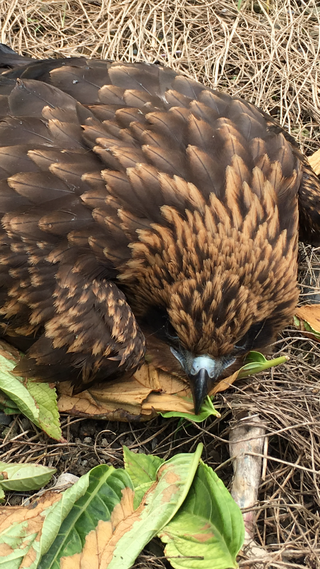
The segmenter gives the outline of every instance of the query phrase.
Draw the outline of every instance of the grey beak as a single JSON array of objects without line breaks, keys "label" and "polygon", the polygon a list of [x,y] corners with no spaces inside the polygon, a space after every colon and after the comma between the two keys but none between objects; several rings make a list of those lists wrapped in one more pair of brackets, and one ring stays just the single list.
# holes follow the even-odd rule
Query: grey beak
[{"label": "grey beak", "polygon": [[193,396],[194,404],[195,414],[199,414],[203,401],[210,391],[215,381],[219,379],[223,371],[235,362],[235,357],[229,356],[224,356],[217,359],[205,354],[196,356],[181,347],[179,351],[171,346],[171,353],[177,358],[186,374],[188,375]]},{"label": "grey beak", "polygon": [[208,394],[210,386],[212,381],[206,368],[202,368],[195,374],[191,374],[189,375],[192,392],[193,396],[194,404],[195,414],[198,415],[201,409],[201,407],[205,398]]}]

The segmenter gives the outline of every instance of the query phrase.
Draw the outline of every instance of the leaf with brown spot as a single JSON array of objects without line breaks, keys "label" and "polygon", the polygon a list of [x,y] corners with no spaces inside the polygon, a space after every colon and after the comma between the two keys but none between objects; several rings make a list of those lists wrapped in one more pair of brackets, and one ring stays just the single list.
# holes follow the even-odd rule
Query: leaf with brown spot
[{"label": "leaf with brown spot", "polygon": [[0,507],[0,553],[1,565],[4,564],[11,569],[23,569],[29,567],[39,559],[40,553],[39,541],[41,541],[43,526],[45,520],[53,505],[60,501],[63,496],[60,494],[49,491],[28,506],[6,506]]},{"label": "leaf with brown spot", "polygon": [[175,569],[229,569],[238,567],[236,559],[244,539],[244,526],[240,509],[234,501],[222,482],[211,468],[200,462],[199,466],[189,493],[182,507],[173,518],[160,533],[159,536],[166,545],[165,550],[165,555]]},{"label": "leaf with brown spot", "polygon": [[130,488],[125,488],[122,492],[122,497],[120,503],[116,504],[111,514],[111,518],[107,521],[99,520],[96,528],[88,533],[85,540],[84,546],[81,552],[68,557],[62,557],[60,564],[61,569],[86,569],[89,561],[91,569],[101,569],[108,567],[109,563],[112,559],[114,549],[119,539],[129,531],[134,523],[139,519],[139,513],[134,513],[133,504],[134,491]]},{"label": "leaf with brown spot", "polygon": [[[167,461],[151,456],[137,455],[125,449],[126,470],[101,465],[94,468],[63,493],[49,491],[29,507],[12,507],[0,508],[0,560],[12,569],[129,569],[143,548],[156,534],[169,544],[166,553],[174,567],[208,567],[200,563],[190,563],[190,550],[192,559],[211,561],[213,553],[217,569],[236,567],[234,563],[243,535],[243,523],[240,511],[221,482],[211,469],[199,462],[203,446],[199,444],[195,453],[179,454]],[[175,563],[176,554],[172,557],[172,548],[181,547],[182,555],[178,555],[179,563]],[[138,503],[135,499],[136,494],[140,494]]]},{"label": "leaf with brown spot", "polygon": [[[138,508],[134,510],[134,488],[130,478],[126,471],[103,465],[93,468],[87,476],[88,483],[85,492],[76,502],[61,526],[53,545],[40,561],[39,569],[86,569],[90,564],[90,569],[129,569],[145,545],[171,520],[183,503],[188,493],[198,467],[203,445],[199,445],[195,453],[180,454],[165,462],[155,473],[151,486],[144,496]],[[81,478],[74,487],[81,483]]]}]

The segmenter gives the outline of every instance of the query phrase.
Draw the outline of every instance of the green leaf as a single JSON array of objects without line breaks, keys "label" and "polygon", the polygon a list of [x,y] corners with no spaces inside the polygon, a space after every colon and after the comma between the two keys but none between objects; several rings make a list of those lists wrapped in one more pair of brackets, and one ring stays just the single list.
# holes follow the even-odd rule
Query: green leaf
[{"label": "green leaf", "polygon": [[240,370],[238,377],[240,379],[248,376],[265,370],[275,366],[280,365],[288,361],[288,356],[283,356],[269,360],[267,360],[260,352],[250,351],[246,357],[246,363]]},{"label": "green leaf", "polygon": [[[88,489],[90,482],[91,473],[96,469],[101,467],[96,467],[84,475],[71,487],[66,490],[63,494],[61,500],[52,506],[47,513],[42,529],[40,543],[40,554],[42,555],[46,554],[54,543],[59,533],[63,522],[67,517],[77,501],[84,496]],[[43,564],[41,559],[41,565],[44,569],[48,568]],[[49,560],[53,555],[49,555]],[[110,468],[103,465],[104,468]]]},{"label": "green leaf", "polygon": [[234,501],[222,482],[212,470],[201,462],[198,469],[188,496],[180,509],[168,525],[158,534],[162,541],[166,544],[165,553],[172,566],[176,569],[228,569],[238,567],[236,560],[237,555],[243,543],[244,537],[244,525],[240,509]]},{"label": "green leaf", "polygon": [[[7,396],[2,392],[0,390],[0,407],[1,411],[8,415],[11,414],[16,414],[20,412],[16,404]],[[1,370],[0,373],[1,375]]]},{"label": "green leaf", "polygon": [[199,444],[194,454],[180,454],[165,462],[159,469],[157,473],[157,481],[147,493],[143,502],[138,510],[139,514],[131,528],[118,541],[114,549],[112,559],[108,565],[108,569],[129,569],[145,545],[172,519],[183,503],[189,491],[198,466],[203,446]]},{"label": "green leaf", "polygon": [[[10,552],[7,556],[2,555],[0,558],[0,569],[19,569],[23,567],[22,563],[25,556],[27,555],[35,540],[37,533],[33,533],[29,535],[26,535],[26,523],[24,522],[18,524],[16,523],[6,529],[7,530],[1,532],[0,537],[0,545],[5,544]],[[28,569],[36,569],[37,565],[33,564],[29,564]]]},{"label": "green leaf", "polygon": [[0,356],[0,388],[17,406],[22,413],[33,422],[38,425],[38,417],[39,413],[34,401],[28,391],[20,380],[13,374],[11,372],[15,366],[14,362],[8,360],[1,355]]},{"label": "green leaf", "polygon": [[[72,508],[74,504],[87,490],[89,483],[89,473],[80,478],[74,486],[66,490],[59,501],[52,504],[42,510],[41,516],[45,520],[42,529],[35,530],[34,525],[28,523],[28,517],[23,516],[21,523],[16,522],[4,530],[0,534],[0,548],[2,544],[8,545],[13,551],[8,550],[8,555],[1,554],[0,559],[0,569],[20,569],[23,567],[28,567],[28,569],[36,569],[41,555],[47,551],[54,542],[59,532],[60,526]],[[30,564],[30,558],[26,558],[26,565],[24,565],[24,559],[27,554],[35,561]],[[36,504],[32,507],[33,511]],[[50,505],[50,498],[48,502]]]},{"label": "green leaf", "polygon": [[195,422],[202,422],[210,416],[215,416],[220,417],[220,413],[214,408],[211,398],[207,396],[201,408],[201,412],[197,415],[187,413],[179,412],[172,412],[160,413],[165,418],[169,418],[173,417],[178,418],[183,418]]},{"label": "green leaf", "polygon": [[300,319],[296,316],[294,315],[293,319],[294,323],[294,324],[296,327],[300,327]]},{"label": "green leaf", "polygon": [[[66,494],[71,490],[77,490],[80,482],[88,485],[82,495],[70,508],[70,496],[67,504],[68,516],[64,516],[59,502],[47,518],[43,528],[43,533],[46,544],[42,538],[41,550],[45,551],[49,542],[51,547],[41,559],[38,569],[60,569],[60,557],[69,556],[82,551],[86,535],[97,526],[100,520],[109,521],[112,512],[116,505],[120,503],[122,496],[122,491],[126,488],[133,488],[130,478],[124,470],[120,469],[116,470],[105,465],[101,465],[92,469],[82,482],[83,477],[71,488],[64,493]],[[58,530],[52,540],[52,527]],[[65,519],[61,525],[61,518]]]},{"label": "green leaf", "polygon": [[125,468],[126,471],[129,475],[133,484],[135,492],[134,501],[134,508],[136,509],[139,505],[144,495],[156,480],[157,471],[164,462],[164,460],[159,457],[151,455],[147,455],[140,453],[134,453],[125,446],[123,448]]},{"label": "green leaf", "polygon": [[248,353],[245,359],[245,363],[247,364],[248,363],[254,362],[263,364],[268,361],[265,357],[264,355],[259,352],[255,351],[252,351]]},{"label": "green leaf", "polygon": [[56,440],[62,440],[62,434],[60,424],[60,416],[57,404],[57,396],[55,388],[51,388],[47,383],[41,383],[29,380],[26,383],[28,391],[33,398],[37,406],[39,412],[38,417],[39,426],[47,435]]},{"label": "green leaf", "polygon": [[[132,453],[129,449],[124,449],[126,470],[100,465],[78,480],[74,486],[65,491],[58,502],[44,502],[42,512],[36,515],[44,518],[44,525],[35,527],[24,515],[21,523],[10,524],[0,535],[0,544],[9,545],[9,554],[0,558],[0,569],[16,569],[24,567],[31,569],[60,569],[61,558],[83,553],[83,560],[90,560],[90,556],[98,554],[97,544],[102,547],[108,561],[108,569],[129,569],[145,545],[158,533],[166,545],[166,554],[174,568],[197,569],[226,569],[237,567],[236,557],[243,541],[244,530],[241,512],[222,483],[212,470],[199,462],[203,445],[199,445],[194,454],[180,454],[165,462],[161,458]],[[133,511],[132,504],[134,488],[139,493],[144,485],[149,487],[138,509]],[[12,465],[11,473],[7,471],[8,465],[4,464],[3,471],[13,479],[16,465]],[[79,562],[71,557],[68,567]],[[130,472],[134,482],[128,477]]]},{"label": "green leaf", "polygon": [[[46,383],[37,383],[30,381],[27,382],[28,390],[24,384],[23,380],[12,373],[12,371],[15,366],[15,362],[6,358],[0,353],[0,389],[17,407],[21,413],[37,426],[47,432],[50,437],[61,440],[62,436],[59,421],[57,422],[58,413],[55,393]],[[35,392],[35,397],[31,394]]]},{"label": "green leaf", "polygon": [[319,331],[314,329],[307,321],[303,321],[303,323],[304,327],[307,332],[311,332],[316,338],[320,339],[320,333]]},{"label": "green leaf", "polygon": [[0,461],[0,485],[3,490],[16,491],[28,491],[37,490],[46,485],[50,480],[52,476],[56,471],[56,469],[47,467],[40,465],[12,463],[8,464]]}]

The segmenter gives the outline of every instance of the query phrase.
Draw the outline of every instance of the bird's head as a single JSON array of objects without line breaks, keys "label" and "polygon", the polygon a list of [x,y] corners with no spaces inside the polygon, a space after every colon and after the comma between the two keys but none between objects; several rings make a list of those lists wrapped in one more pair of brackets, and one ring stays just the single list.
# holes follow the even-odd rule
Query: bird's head
[{"label": "bird's head", "polygon": [[263,350],[274,340],[278,332],[290,322],[298,299],[297,278],[297,208],[293,207],[289,221],[285,219],[286,225],[281,223],[275,197],[270,190],[270,195],[259,199],[253,193],[246,203],[246,214],[241,215],[223,204],[212,194],[210,198],[211,202],[203,207],[201,212],[186,210],[183,217],[172,208],[166,207],[161,209],[167,225],[154,224],[148,229],[139,231],[139,242],[132,245],[132,258],[128,263],[127,281],[135,277],[134,295],[131,299],[136,314],[159,309],[166,315],[164,324],[160,326],[158,319],[154,318],[153,335],[166,333],[166,342],[173,356],[189,379],[194,399],[196,413],[215,382],[228,375],[243,362],[243,357],[251,350]]},{"label": "bird's head", "polygon": [[171,352],[178,362],[189,380],[193,395],[196,413],[198,413],[205,397],[219,380],[230,375],[243,364],[244,357],[251,350],[264,351],[272,342],[280,330],[290,321],[297,299],[297,294],[294,280],[287,284],[287,291],[279,284],[279,292],[274,282],[270,287],[272,294],[268,294],[268,287],[259,282],[258,273],[254,273],[255,278],[245,270],[246,262],[243,267],[238,266],[236,271],[223,266],[210,271],[210,279],[204,271],[200,271],[196,278],[184,279],[172,285],[170,297],[167,301],[167,316],[162,333],[164,333]]}]

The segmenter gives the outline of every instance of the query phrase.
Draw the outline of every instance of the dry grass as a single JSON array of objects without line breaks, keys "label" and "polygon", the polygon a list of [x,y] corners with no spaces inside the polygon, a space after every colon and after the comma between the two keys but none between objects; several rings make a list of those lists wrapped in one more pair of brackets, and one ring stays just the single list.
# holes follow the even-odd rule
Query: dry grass
[{"label": "dry grass", "polygon": [[69,56],[79,54],[91,57],[162,62],[213,87],[217,87],[242,96],[276,116],[300,142],[304,148],[315,148],[319,133],[320,104],[318,94],[320,9],[318,0],[273,0],[261,1],[241,0],[241,10],[237,10],[237,0],[157,0],[95,0],[91,1],[73,0],[25,0],[2,0],[0,9],[2,13],[1,40],[20,52],[37,57]]},{"label": "dry grass", "polygon": [[[38,57],[53,57],[78,55],[135,61],[161,62],[209,85],[246,98],[278,118],[297,140],[304,151],[309,153],[319,148],[320,134],[319,72],[320,68],[320,9],[318,0],[242,0],[238,11],[237,0],[91,0],[48,0],[1,0],[0,5],[1,41],[22,53]],[[230,484],[232,473],[227,447],[229,422],[234,412],[239,409],[258,414],[267,427],[268,449],[264,458],[264,473],[256,510],[257,541],[265,548],[269,558],[261,565],[266,568],[320,568],[319,518],[320,502],[320,382],[320,345],[295,329],[287,329],[274,348],[289,354],[291,359],[285,366],[252,380],[244,381],[233,390],[220,396],[216,403],[223,416],[200,426],[158,419],[147,425],[137,426],[64,419],[64,431],[68,445],[55,444],[20,417],[13,421],[1,446],[2,460],[38,461],[80,473],[101,462],[121,465],[121,444],[166,457],[181,451],[192,451],[201,439],[205,444],[205,460]],[[319,290],[320,252],[306,247],[302,251],[302,279],[312,292]],[[147,553],[136,562],[135,568],[166,567],[166,563]],[[241,566],[250,567],[254,561],[242,559]]]}]

